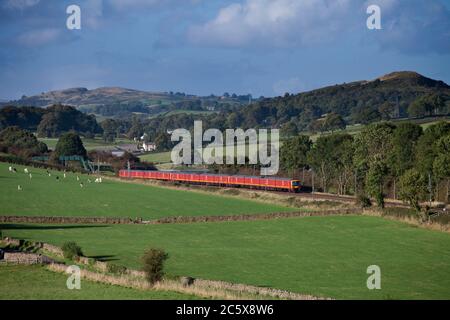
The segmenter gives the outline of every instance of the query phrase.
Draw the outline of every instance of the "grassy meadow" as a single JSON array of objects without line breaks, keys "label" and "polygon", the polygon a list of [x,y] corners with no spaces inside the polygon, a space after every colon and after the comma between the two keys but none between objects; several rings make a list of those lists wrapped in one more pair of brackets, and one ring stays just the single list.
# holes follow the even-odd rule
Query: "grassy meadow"
[{"label": "grassy meadow", "polygon": [[[117,139],[113,142],[106,142],[101,138],[96,138],[90,139],[86,138],[82,138],[83,144],[87,151],[88,150],[94,150],[99,149],[99,150],[112,147],[116,145],[135,143],[131,140],[122,138]],[[38,140],[45,143],[48,147],[50,149],[54,150],[59,139],[57,138],[39,138]]]},{"label": "grassy meadow", "polygon": [[[103,180],[101,184],[87,182],[88,179],[95,180],[95,176],[79,175],[81,181],[77,182],[75,173],[67,173],[67,178],[63,179],[63,172],[53,171],[50,178],[45,170],[29,168],[32,174],[32,180],[23,171],[23,166],[16,166],[18,173],[12,173],[8,171],[9,164],[0,163],[0,215],[77,216],[141,217],[145,219],[152,219],[170,216],[224,215],[277,212],[295,209],[286,207],[248,200],[234,198],[151,186]],[[18,185],[22,186],[23,191],[18,191]],[[84,188],[80,187],[80,182],[84,182]],[[57,175],[60,179],[56,180]]]},{"label": "grassy meadow", "polygon": [[[297,292],[341,299],[450,299],[450,234],[418,228],[406,224],[377,217],[359,216],[340,217],[316,217],[262,221],[159,225],[70,226],[64,225],[2,225],[3,235],[24,239],[39,240],[59,245],[67,241],[76,241],[83,249],[87,256],[100,257],[112,262],[135,268],[140,268],[140,258],[145,249],[150,246],[163,248],[171,255],[166,266],[169,275],[186,275],[207,279],[221,280],[284,289]],[[367,275],[366,270],[369,265],[380,265],[382,275],[381,290],[368,290],[366,286]]]},{"label": "grassy meadow", "polygon": [[129,300],[164,300],[189,299],[198,298],[193,296],[174,292],[156,291],[146,291],[98,283],[81,279],[81,290],[70,290],[66,288],[67,275],[57,273],[46,270],[43,266],[24,266],[0,265],[0,300],[114,300],[118,299]]}]

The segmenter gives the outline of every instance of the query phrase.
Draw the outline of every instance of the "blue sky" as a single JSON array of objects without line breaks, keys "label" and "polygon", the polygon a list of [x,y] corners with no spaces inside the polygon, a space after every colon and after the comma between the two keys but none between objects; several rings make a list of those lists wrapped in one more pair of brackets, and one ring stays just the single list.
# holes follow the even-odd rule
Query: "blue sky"
[{"label": "blue sky", "polygon": [[[450,0],[189,0],[0,0],[0,99],[12,99],[45,91],[76,87],[119,86],[150,91],[178,91],[202,95],[231,93],[273,96],[288,92],[295,93],[333,84],[375,78],[386,73],[399,70],[413,70],[430,77],[450,83]],[[81,7],[82,30],[67,30],[66,25],[66,7],[74,3]],[[366,26],[366,8],[372,4],[380,5],[382,17],[382,30],[368,30]]]}]

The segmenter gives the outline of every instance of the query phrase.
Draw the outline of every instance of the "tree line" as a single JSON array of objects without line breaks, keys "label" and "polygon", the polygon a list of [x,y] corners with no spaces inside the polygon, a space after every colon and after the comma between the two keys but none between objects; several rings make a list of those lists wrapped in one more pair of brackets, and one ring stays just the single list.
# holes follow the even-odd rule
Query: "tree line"
[{"label": "tree line", "polygon": [[35,132],[41,137],[58,137],[63,133],[71,131],[75,131],[80,134],[87,137],[93,137],[94,135],[102,132],[101,128],[97,122],[95,116],[86,114],[79,111],[74,107],[62,105],[54,105],[47,108],[27,107],[19,107],[9,106],[0,109],[0,130],[12,126],[17,126],[23,129]]},{"label": "tree line", "polygon": [[315,180],[315,187],[325,192],[335,192],[342,195],[349,194],[357,195],[362,200],[370,198],[374,199],[379,206],[383,208],[386,196],[389,192],[393,193],[393,197],[407,201],[416,209],[420,209],[419,202],[426,200],[439,200],[439,195],[444,184],[445,195],[442,199],[448,202],[450,182],[450,123],[442,122],[432,125],[424,130],[419,125],[408,122],[401,123],[396,125],[387,121],[366,126],[359,134],[353,136],[348,134],[336,133],[320,137],[313,143],[309,137],[302,135],[286,140],[280,149],[281,165],[284,170],[291,173],[307,170],[313,173]]}]

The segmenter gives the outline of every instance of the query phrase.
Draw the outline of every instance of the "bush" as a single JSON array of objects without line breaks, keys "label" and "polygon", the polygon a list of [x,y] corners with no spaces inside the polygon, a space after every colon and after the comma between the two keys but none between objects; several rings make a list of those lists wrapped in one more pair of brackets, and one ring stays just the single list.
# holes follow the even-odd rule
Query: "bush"
[{"label": "bush", "polygon": [[67,242],[63,244],[62,249],[64,258],[71,259],[71,260],[75,258],[76,257],[83,256],[83,254],[81,248],[74,242]]},{"label": "bush", "polygon": [[107,263],[107,271],[108,273],[119,274],[125,274],[127,269],[126,268],[126,267],[111,263]]},{"label": "bush", "polygon": [[163,269],[165,260],[167,260],[169,256],[164,250],[160,249],[150,248],[145,253],[143,257],[143,269],[146,275],[146,277],[149,283],[152,284],[162,279],[164,275]]},{"label": "bush", "polygon": [[357,204],[363,208],[368,208],[372,206],[372,202],[371,202],[370,198],[365,195],[361,195],[360,193],[357,198]]}]

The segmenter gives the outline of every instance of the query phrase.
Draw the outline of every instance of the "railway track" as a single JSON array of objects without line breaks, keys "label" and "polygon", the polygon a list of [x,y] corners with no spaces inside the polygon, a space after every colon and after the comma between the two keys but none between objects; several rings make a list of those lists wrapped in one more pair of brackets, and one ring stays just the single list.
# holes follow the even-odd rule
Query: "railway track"
[{"label": "railway track", "polygon": [[[345,196],[328,194],[320,193],[313,193],[301,192],[299,193],[293,194],[301,198],[323,201],[329,200],[327,201],[333,201],[349,203],[353,203],[356,201],[356,197],[352,196]],[[385,203],[386,207],[398,207],[409,208],[409,206],[399,201],[391,200],[386,200]],[[277,192],[277,193],[282,194],[287,194],[282,192]]]}]

